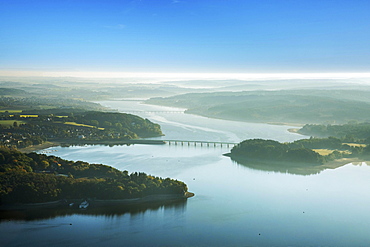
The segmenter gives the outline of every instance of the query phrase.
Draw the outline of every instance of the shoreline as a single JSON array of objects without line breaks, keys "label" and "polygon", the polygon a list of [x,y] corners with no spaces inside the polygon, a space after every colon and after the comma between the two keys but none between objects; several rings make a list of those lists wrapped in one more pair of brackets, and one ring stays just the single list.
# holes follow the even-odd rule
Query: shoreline
[{"label": "shoreline", "polygon": [[360,165],[363,163],[370,166],[370,162],[368,158],[360,158],[356,157],[336,159],[322,164],[316,165],[305,163],[307,164],[302,163],[298,165],[294,162],[285,162],[267,161],[263,161],[256,159],[240,159],[232,157],[231,153],[226,153],[222,155],[230,158],[236,163],[247,167],[253,169],[265,171],[271,171],[283,173],[287,173],[299,175],[308,175],[317,174],[325,170],[333,170],[345,166],[349,164],[356,165]]},{"label": "shoreline", "polygon": [[[196,195],[191,192],[186,192],[183,194],[159,194],[151,195],[139,198],[119,199],[107,199],[103,200],[95,199],[86,199],[90,204],[92,208],[98,207],[121,206],[140,205],[144,205],[150,203],[165,203],[173,201],[182,200],[186,200]],[[65,207],[70,208],[69,204],[72,203],[74,204],[73,208],[78,208],[79,204],[86,200],[82,199],[63,199],[61,200],[48,202],[36,203],[20,203],[8,204],[0,205],[0,211],[8,211],[31,210],[39,209],[56,208]]]},{"label": "shoreline", "polygon": [[89,140],[81,141],[64,141],[60,140],[56,141],[47,141],[43,143],[38,145],[34,145],[24,148],[20,148],[17,150],[23,153],[28,153],[32,152],[39,151],[52,147],[63,146],[87,145],[129,145],[140,144],[157,145],[161,145],[165,144],[165,142],[161,140],[156,140],[136,139],[132,139],[130,140],[109,140],[103,141],[105,140],[97,141],[87,141]]},{"label": "shoreline", "polygon": [[362,159],[354,157],[352,158],[343,158],[334,160],[323,164],[322,167],[324,167],[327,169],[334,169],[340,167],[344,165],[350,164],[357,165],[361,163],[363,163],[370,164],[370,161],[366,159]]},{"label": "shoreline", "polygon": [[47,141],[41,144],[35,145],[33,145],[25,148],[21,148],[17,149],[19,151],[23,153],[28,153],[38,151],[52,147],[60,146],[63,145],[59,142],[55,141]]},{"label": "shoreline", "polygon": [[265,124],[272,125],[289,126],[294,127],[298,127],[300,128],[307,124],[305,123],[299,123],[281,122],[277,122],[271,121],[273,122],[259,121],[251,121],[243,120],[233,117],[222,117],[218,116],[218,117],[212,115],[205,112],[195,112],[186,108],[182,108],[178,106],[173,106],[162,104],[149,103],[145,101],[141,103],[148,105],[177,108],[184,110],[184,114],[188,114],[193,115],[214,119],[222,120],[239,122],[248,123]]},{"label": "shoreline", "polygon": [[299,128],[290,128],[289,127],[288,132],[293,133],[299,134],[302,135],[304,134],[301,134],[297,131],[299,131]]},{"label": "shoreline", "polygon": [[[362,159],[358,157],[352,157],[350,158],[342,158],[333,160],[322,164],[316,165],[314,165],[314,167],[318,167],[330,169],[334,169],[347,164],[354,163],[360,163],[364,162],[370,164],[370,160],[366,159]],[[265,162],[271,164],[297,164],[297,162],[280,161],[268,160],[254,159],[250,159],[243,157],[235,155],[233,156],[231,152],[222,154],[224,156],[231,158],[239,158],[244,161],[251,162]],[[312,167],[312,164],[307,163],[308,167]],[[301,163],[304,164],[306,163]]]},{"label": "shoreline", "polygon": [[[190,114],[194,115],[208,118],[212,119],[216,119],[229,121],[233,121],[246,123],[261,124],[273,125],[278,126],[283,126],[298,127],[300,128],[304,126],[306,124],[304,123],[299,123],[279,122],[262,121],[258,121],[244,120],[239,118],[233,117],[224,117],[220,116],[216,117],[211,115],[211,114],[195,112],[194,113],[191,109],[189,112],[188,108],[185,112],[184,110],[184,114]],[[166,106],[164,105],[158,105],[161,106]]]}]

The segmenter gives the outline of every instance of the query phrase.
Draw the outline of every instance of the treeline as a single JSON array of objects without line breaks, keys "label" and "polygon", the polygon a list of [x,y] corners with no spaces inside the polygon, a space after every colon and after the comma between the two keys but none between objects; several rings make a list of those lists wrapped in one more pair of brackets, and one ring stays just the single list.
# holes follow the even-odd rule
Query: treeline
[{"label": "treeline", "polygon": [[157,194],[174,194],[183,195],[187,190],[186,183],[168,178],[165,179],[135,172],[130,174],[126,171],[120,171],[112,167],[100,164],[91,164],[80,161],[75,162],[62,159],[58,157],[34,153],[24,154],[12,149],[2,147],[0,150],[0,203],[30,203],[45,202],[66,199],[93,198],[100,199],[120,199],[135,198]]},{"label": "treeline", "polygon": [[[229,156],[237,160],[251,161],[256,160],[274,162],[288,162],[298,164],[306,164],[319,165],[329,161],[346,157],[361,157],[370,155],[370,145],[365,147],[361,146],[351,146],[347,144],[343,144],[341,140],[333,137],[327,138],[314,138],[298,140],[290,143],[282,143],[272,140],[253,139],[244,141],[233,147]],[[321,155],[312,149],[328,149],[333,151],[327,155]]]},{"label": "treeline", "polygon": [[38,117],[23,118],[19,114],[11,115],[7,113],[2,113],[1,119],[14,121],[12,125],[0,125],[0,144],[10,147],[23,148],[32,145],[40,144],[45,141],[79,142],[83,140],[92,141],[129,140],[138,138],[159,136],[163,135],[160,126],[146,119],[134,115],[121,113],[97,112],[88,112],[72,113],[66,116],[62,115],[38,115]]},{"label": "treeline", "polygon": [[331,136],[335,137],[340,138],[345,142],[356,142],[370,144],[370,123],[349,123],[341,125],[333,125],[327,124],[329,125],[315,124],[307,124],[302,127],[298,132],[302,134],[320,137],[326,137]]},{"label": "treeline", "polygon": [[0,88],[0,95],[25,95],[28,93],[24,90],[11,88]]},{"label": "treeline", "polygon": [[250,139],[251,140],[246,140],[233,147],[231,151],[230,156],[234,158],[242,158],[248,160],[260,160],[280,162],[290,162],[299,163],[316,164],[318,165],[324,163],[323,157],[319,154],[315,152],[310,149],[304,147],[300,147],[292,148],[287,144],[272,140]]},{"label": "treeline", "polygon": [[150,137],[163,135],[159,125],[152,123],[149,119],[144,119],[138,116],[130,114],[114,112],[100,112],[94,111],[90,112],[75,114],[63,120],[68,120],[75,121],[79,123],[87,124],[107,129],[115,130],[119,132],[125,131],[129,131],[135,133],[139,137]]},{"label": "treeline", "polygon": [[291,148],[299,148],[318,149],[333,149],[346,150],[348,149],[348,145],[344,146],[342,140],[334,137],[322,138],[316,138],[312,137],[308,139],[302,139],[289,143],[284,143],[287,145]]},{"label": "treeline", "polygon": [[[63,97],[52,95],[41,95],[43,96],[18,97],[0,96],[0,108],[12,108],[21,109],[25,110],[30,111],[49,109],[69,110],[79,109],[90,110],[105,110],[106,108],[96,103],[86,101]],[[3,89],[3,93],[8,92]],[[10,90],[17,90],[15,89],[7,89]],[[22,90],[20,90],[19,93],[20,94]],[[0,93],[1,96],[1,90]]]}]

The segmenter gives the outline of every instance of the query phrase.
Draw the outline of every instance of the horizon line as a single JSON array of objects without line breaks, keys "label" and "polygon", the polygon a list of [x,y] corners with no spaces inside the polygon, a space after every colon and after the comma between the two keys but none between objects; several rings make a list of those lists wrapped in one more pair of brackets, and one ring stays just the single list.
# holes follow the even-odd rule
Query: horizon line
[{"label": "horizon line", "polygon": [[198,72],[194,73],[190,72],[127,72],[110,71],[112,72],[104,71],[58,71],[14,70],[0,70],[0,77],[62,77],[98,79],[130,78],[145,79],[173,79],[177,80],[190,79],[227,79],[250,80],[267,80],[290,79],[341,79],[370,78],[370,72],[304,72],[278,73],[274,72],[258,73],[230,73],[226,72],[224,73],[220,72],[216,73],[212,72],[204,73]]}]

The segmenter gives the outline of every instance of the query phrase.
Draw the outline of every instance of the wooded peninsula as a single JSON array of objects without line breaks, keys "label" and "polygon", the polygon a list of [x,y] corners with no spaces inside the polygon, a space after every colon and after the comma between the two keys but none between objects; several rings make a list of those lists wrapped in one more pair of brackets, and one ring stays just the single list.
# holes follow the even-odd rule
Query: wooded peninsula
[{"label": "wooded peninsula", "polygon": [[[365,131],[370,125],[370,124],[347,124],[345,125],[338,125],[332,128],[341,130],[342,137],[339,138],[331,136],[324,138],[315,137],[313,136],[308,139],[302,139],[287,143],[282,143],[272,140],[254,139],[246,140],[233,147],[230,153],[224,154],[238,163],[250,167],[263,170],[268,170],[286,172],[297,174],[313,174],[327,168],[326,164],[334,162],[336,167],[349,163],[351,160],[364,161],[370,159],[370,131]],[[322,127],[322,125],[309,125],[304,127],[297,131],[306,131]],[[362,134],[355,135],[357,132]],[[348,131],[349,129],[353,132]]]},{"label": "wooded peninsula", "polygon": [[135,172],[130,174],[126,171],[120,171],[110,166],[99,164],[91,164],[81,161],[76,162],[65,160],[55,156],[48,156],[44,154],[31,153],[25,154],[13,149],[2,147],[0,150],[0,205],[6,204],[23,203],[39,203],[60,200],[66,200],[86,198],[93,198],[97,200],[107,200],[141,198],[156,195],[171,195],[178,198],[186,198],[188,189],[185,183],[168,178],[163,178],[151,176],[144,173],[139,173]]},{"label": "wooded peninsula", "polygon": [[272,140],[252,139],[244,141],[233,147],[228,155],[230,157],[253,161],[254,160],[262,160],[272,162],[288,162],[302,164],[320,165],[333,160],[342,158],[367,157],[370,155],[370,147],[369,145],[353,143],[343,143],[342,140],[334,137],[322,138],[316,138],[312,137],[309,139],[303,139],[288,143],[282,143]]},{"label": "wooded peninsula", "polygon": [[97,143],[114,141],[114,142],[141,138],[146,137],[154,137],[163,135],[159,125],[135,115],[115,112],[83,111],[76,112],[66,111],[63,112],[54,110],[55,113],[43,114],[41,110],[36,114],[18,113],[0,112],[0,143],[4,146],[16,148],[24,148],[33,145],[39,145],[46,141],[56,142],[65,144],[74,143],[78,143],[82,144],[87,143],[92,144]]}]

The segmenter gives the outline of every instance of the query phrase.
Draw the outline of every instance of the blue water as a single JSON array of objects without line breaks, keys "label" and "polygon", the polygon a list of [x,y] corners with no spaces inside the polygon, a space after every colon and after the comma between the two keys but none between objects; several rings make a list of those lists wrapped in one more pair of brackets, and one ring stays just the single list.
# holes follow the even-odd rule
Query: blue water
[{"label": "blue water", "polygon": [[[126,212],[94,213],[88,210],[70,214],[55,214],[48,217],[33,217],[26,220],[4,220],[0,222],[1,246],[197,246],[367,246],[370,242],[370,216],[368,208],[370,204],[370,169],[365,163],[357,164],[350,164],[334,169],[323,170],[317,174],[307,176],[285,173],[252,169],[235,163],[221,154],[229,151],[228,147],[204,147],[164,145],[134,145],[130,146],[100,146],[54,147],[47,150],[52,154],[71,160],[82,160],[93,163],[104,163],[129,172],[142,171],[153,175],[178,179],[185,182],[196,196],[176,205],[159,206],[145,210],[130,210]],[[165,139],[182,139],[237,142],[247,138],[263,138],[290,141],[304,137],[287,131],[288,126],[277,126],[216,120],[183,114],[165,114],[143,113],[143,116],[159,123],[166,134]],[[104,104],[120,110],[132,108],[137,109],[147,109],[155,106],[140,105],[136,102],[115,102],[104,102]],[[156,106],[155,109],[165,109]]]}]

